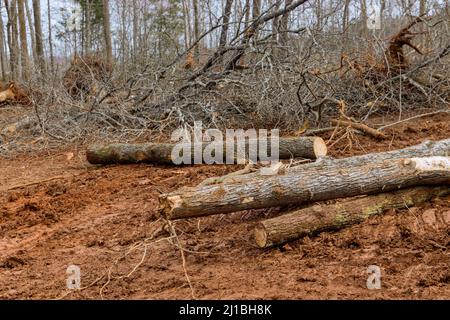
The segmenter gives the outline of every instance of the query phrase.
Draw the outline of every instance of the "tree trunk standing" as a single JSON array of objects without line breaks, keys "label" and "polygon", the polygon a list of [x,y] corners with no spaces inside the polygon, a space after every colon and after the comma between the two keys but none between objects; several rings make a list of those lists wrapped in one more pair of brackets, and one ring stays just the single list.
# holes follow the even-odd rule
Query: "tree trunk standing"
[{"label": "tree trunk standing", "polygon": [[343,13],[342,30],[343,35],[345,35],[347,27],[348,27],[349,17],[349,10],[350,0],[345,0],[344,3]]},{"label": "tree trunk standing", "polygon": [[113,63],[112,43],[111,32],[110,16],[109,7],[109,0],[102,0],[103,2],[103,24],[105,44],[105,52],[108,65],[112,65]]},{"label": "tree trunk standing", "polygon": [[36,64],[37,65],[38,63],[35,39],[36,41],[34,25],[32,17],[30,8],[27,0],[24,1],[25,7],[26,18],[30,32],[31,46],[31,51],[33,59],[32,63]]},{"label": "tree trunk standing", "polygon": [[[6,70],[7,66],[6,65],[6,54],[5,39],[4,26],[3,17],[4,16],[0,15],[0,63],[1,69],[2,81],[6,81],[7,77]],[[2,5],[0,1],[0,13],[2,9]]]},{"label": "tree trunk standing", "polygon": [[310,170],[297,174],[291,174],[266,178],[259,178],[242,183],[229,183],[188,188],[160,196],[160,211],[168,219],[177,219],[203,216],[247,210],[292,205],[300,205],[305,203],[319,201],[392,191],[402,188],[427,185],[450,184],[450,157],[430,157],[428,158],[410,158],[371,163],[352,167],[338,166],[333,168]]},{"label": "tree trunk standing", "polygon": [[[288,43],[289,33],[288,35],[289,18],[290,14],[291,13],[287,12],[286,13],[282,15],[280,25],[280,41],[282,46],[286,46]],[[287,6],[291,4],[293,0],[285,0],[285,6]]]},{"label": "tree trunk standing", "polygon": [[187,0],[183,0],[183,9],[184,21],[185,27],[184,25],[185,45],[185,49],[187,50],[192,44],[193,39],[192,38],[191,17],[189,1]]},{"label": "tree trunk standing", "polygon": [[41,73],[44,74],[46,73],[45,62],[44,50],[43,45],[42,28],[41,17],[40,0],[33,0],[33,11],[34,15],[35,33],[36,38],[35,42],[36,46],[36,52],[37,60]]},{"label": "tree trunk standing", "polygon": [[[272,21],[272,40],[276,42],[278,41],[279,29],[280,29],[279,22],[279,17],[275,17]],[[279,6],[280,2],[278,0],[274,0],[275,2],[273,5],[273,10],[275,13],[278,9],[279,11]]]},{"label": "tree trunk standing", "polygon": [[28,50],[27,37],[26,23],[25,16],[25,7],[24,0],[18,0],[18,16],[19,20],[20,42],[21,48],[20,52],[22,67],[22,78],[27,81],[29,80],[30,76],[30,66]]},{"label": "tree trunk standing", "polygon": [[132,58],[133,64],[137,65],[137,60],[139,44],[138,45],[139,24],[139,12],[137,0],[133,0],[133,6],[132,11],[133,15],[132,19],[132,37],[133,41],[132,48]]},{"label": "tree trunk standing", "polygon": [[[223,23],[220,36],[219,43],[219,50],[223,49],[226,45],[227,41],[227,37],[229,28],[229,24],[232,6],[233,4],[233,0],[226,0],[226,2],[223,15]],[[221,56],[218,61],[219,65],[223,61],[222,59],[223,57]]]},{"label": "tree trunk standing", "polygon": [[322,0],[316,0],[316,8],[315,13],[316,11],[316,20],[317,18],[316,25],[316,29],[321,30],[322,26]]},{"label": "tree trunk standing", "polygon": [[362,18],[361,27],[362,28],[361,35],[362,37],[366,38],[368,33],[367,26],[367,22],[368,18],[367,11],[367,5],[366,0],[361,0],[360,5],[361,3],[361,20]]},{"label": "tree trunk standing", "polygon": [[190,46],[190,42],[189,23],[189,10],[187,5],[186,0],[182,0],[183,15],[184,29],[184,42],[185,50],[187,50]]},{"label": "tree trunk standing", "polygon": [[426,14],[427,10],[427,1],[425,0],[420,0],[419,9],[419,15],[421,16]]},{"label": "tree trunk standing", "polygon": [[244,23],[244,29],[247,29],[250,23],[250,0],[245,0],[244,12],[245,16]]},{"label": "tree trunk standing", "polygon": [[[192,2],[193,6],[194,22],[194,40],[195,44],[199,39],[200,35],[200,26],[199,15],[198,0],[193,0]],[[200,52],[199,51],[199,44],[198,42],[195,46],[194,51],[194,58],[197,64],[199,61],[199,56]]]},{"label": "tree trunk standing", "polygon": [[381,18],[380,16],[381,21],[381,25],[383,29],[384,21],[384,13],[386,6],[386,0],[380,0],[381,7],[380,9],[381,13],[380,11]]},{"label": "tree trunk standing", "polygon": [[256,242],[259,247],[264,248],[278,245],[301,238],[301,237],[314,235],[323,231],[336,230],[362,222],[372,216],[380,214],[390,209],[406,209],[431,200],[434,198],[444,196],[450,194],[450,187],[419,187],[401,190],[390,193],[384,193],[376,195],[359,198],[346,199],[332,204],[319,204],[263,221],[256,226],[254,233]]},{"label": "tree trunk standing", "polygon": [[85,54],[90,54],[90,53],[92,49],[92,28],[91,19],[92,5],[91,0],[87,0],[86,7],[84,14],[85,18],[85,39]]},{"label": "tree trunk standing", "polygon": [[[261,15],[261,0],[253,0],[252,18],[253,22]],[[251,36],[255,39],[258,39],[259,29],[260,28],[254,28],[252,32],[255,33]]]},{"label": "tree trunk standing", "polygon": [[127,41],[126,34],[126,11],[127,5],[125,0],[122,2],[121,13],[121,28],[120,32],[121,38],[121,58],[122,74],[126,80],[128,78],[127,71],[128,69],[126,64],[127,60],[127,50],[126,39]]},{"label": "tree trunk standing", "polygon": [[50,68],[51,74],[55,74],[55,63],[53,49],[52,30],[51,10],[50,1],[51,0],[47,0],[47,10],[48,30],[48,36],[49,34],[48,40],[49,44],[50,60]]},{"label": "tree trunk standing", "polygon": [[5,6],[7,10],[8,18],[7,26],[8,32],[8,43],[10,55],[10,62],[11,80],[17,80],[19,77],[20,66],[19,65],[19,59],[18,52],[19,54],[18,40],[17,17],[17,0],[13,0],[9,4],[8,0],[4,0]]}]

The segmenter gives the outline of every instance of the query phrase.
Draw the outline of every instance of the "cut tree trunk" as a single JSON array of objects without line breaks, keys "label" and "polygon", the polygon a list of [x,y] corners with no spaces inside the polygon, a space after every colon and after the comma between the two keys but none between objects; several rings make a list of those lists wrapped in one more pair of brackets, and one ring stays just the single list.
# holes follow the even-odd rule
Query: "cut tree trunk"
[{"label": "cut tree trunk", "polygon": [[264,179],[258,178],[241,183],[227,183],[214,185],[185,188],[178,191],[160,196],[160,210],[167,219],[175,219],[204,216],[214,214],[227,213],[245,210],[291,205],[299,205],[304,203],[325,200],[392,191],[397,189],[423,185],[450,184],[450,157],[431,157],[427,158],[411,158],[369,163],[356,166],[335,166],[324,169],[318,168],[308,170],[298,173],[272,177]]},{"label": "cut tree trunk", "polygon": [[[142,163],[174,164],[172,157],[172,152],[175,146],[180,147],[180,145],[172,144],[166,144],[148,143],[146,144],[120,144],[98,145],[90,146],[87,150],[87,160],[92,164],[119,164]],[[327,152],[326,145],[322,138],[316,137],[302,137],[298,138],[279,138],[279,159],[286,159],[299,157],[304,158],[315,159],[325,156]],[[194,148],[189,145],[186,145],[191,154],[190,163],[194,163]],[[247,158],[250,144],[247,140],[245,147],[245,157]],[[227,158],[225,142],[223,145],[223,155]],[[206,147],[213,144],[203,143],[202,150]],[[233,154],[234,162],[238,160],[234,150]],[[270,156],[270,142],[267,148]],[[222,159],[225,164],[225,159]]]},{"label": "cut tree trunk", "polygon": [[[450,139],[435,141],[426,141],[417,145],[402,149],[385,152],[375,153],[371,153],[363,155],[338,159],[334,159],[325,157],[315,162],[291,167],[284,170],[286,174],[298,174],[315,169],[320,169],[324,170],[337,167],[348,168],[374,162],[378,162],[386,160],[391,160],[404,158],[419,157],[444,156],[450,156]],[[233,182],[237,183],[241,182],[250,181],[257,178],[269,178],[258,171],[256,172],[233,177]]]},{"label": "cut tree trunk", "polygon": [[323,231],[336,230],[355,224],[362,222],[371,216],[380,214],[390,209],[397,209],[408,208],[429,201],[434,198],[450,194],[450,186],[431,187],[425,186],[400,190],[392,193],[384,193],[376,195],[359,198],[346,199],[337,203],[326,205],[316,205],[289,213],[284,215],[263,221],[256,226],[254,234],[256,243],[259,247],[264,248],[282,244],[309,235],[313,235]]}]

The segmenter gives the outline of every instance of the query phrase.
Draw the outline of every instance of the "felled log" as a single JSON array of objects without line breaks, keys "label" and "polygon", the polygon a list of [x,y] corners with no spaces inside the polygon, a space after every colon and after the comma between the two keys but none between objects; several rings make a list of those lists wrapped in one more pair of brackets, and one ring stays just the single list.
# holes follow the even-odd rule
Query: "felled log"
[{"label": "felled log", "polygon": [[[337,167],[348,168],[366,163],[377,162],[394,159],[417,157],[444,156],[450,156],[450,139],[444,139],[446,140],[434,141],[426,141],[420,144],[402,149],[385,152],[375,153],[371,153],[363,155],[338,159],[333,159],[325,157],[315,162],[296,166],[287,168],[284,170],[285,174],[298,174],[316,169],[320,169],[324,170]],[[258,171],[256,172],[233,177],[233,182],[240,183],[258,178],[269,178]]]},{"label": "felled log", "polygon": [[345,120],[338,120],[334,119],[330,122],[334,125],[344,127],[350,127],[361,131],[377,139],[386,139],[387,135],[380,131],[361,123],[357,123]]},{"label": "felled log", "polygon": [[299,238],[308,235],[313,235],[324,231],[337,230],[355,224],[360,223],[374,215],[380,214],[390,209],[397,209],[408,208],[429,201],[434,198],[450,194],[450,186],[443,186],[433,187],[425,186],[399,190],[392,193],[383,193],[376,195],[347,199],[333,204],[325,205],[316,205],[302,209],[277,217],[260,222],[256,227],[254,233],[255,241],[259,247],[264,248],[282,244]]},{"label": "felled log", "polygon": [[357,166],[335,166],[324,169],[317,168],[297,173],[266,178],[258,178],[240,183],[227,183],[214,185],[185,188],[179,191],[160,196],[160,210],[167,219],[177,219],[195,217],[253,209],[292,205],[298,205],[309,202],[349,197],[360,195],[385,192],[415,186],[441,184],[450,184],[450,157],[430,157],[428,158],[411,158],[364,163]]},{"label": "felled log", "polygon": [[[164,143],[128,144],[118,143],[119,144],[97,145],[88,146],[86,157],[91,164],[119,164],[142,163],[174,164],[172,157],[172,152],[175,147],[180,148],[181,145]],[[326,144],[321,137],[296,137],[294,138],[279,138],[279,159],[286,159],[299,157],[303,158],[316,159],[327,154]],[[187,145],[185,149],[190,151],[190,163],[194,163],[195,150],[193,145]],[[223,164],[227,156],[226,144],[223,142]],[[245,144],[246,157],[248,157],[248,151],[251,145],[248,139]],[[201,149],[205,152],[205,148],[212,145],[204,142]],[[233,151],[232,158],[237,161],[236,151]],[[270,139],[268,139],[268,154],[270,157]],[[180,158],[184,154],[180,152]]]}]

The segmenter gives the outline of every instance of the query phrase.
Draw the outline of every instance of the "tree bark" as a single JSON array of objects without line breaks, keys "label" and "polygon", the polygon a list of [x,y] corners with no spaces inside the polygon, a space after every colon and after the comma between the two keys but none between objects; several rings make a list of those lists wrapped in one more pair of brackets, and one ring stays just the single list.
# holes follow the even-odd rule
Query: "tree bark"
[{"label": "tree bark", "polygon": [[[5,38],[4,27],[3,18],[0,14],[0,61],[1,69],[2,81],[6,81],[6,55]],[[2,10],[2,5],[0,1],[0,10]]]},{"label": "tree bark", "polygon": [[[229,26],[229,23],[233,1],[234,0],[226,0],[223,17],[223,23],[219,41],[219,50],[223,50],[227,42],[227,38]],[[222,56],[218,59],[218,63],[222,63]]]},{"label": "tree bark", "polygon": [[35,40],[36,52],[37,60],[41,73],[44,74],[46,73],[45,62],[43,42],[42,31],[41,15],[40,0],[33,0],[33,12],[34,16],[35,34],[36,39]]},{"label": "tree bark", "polygon": [[28,23],[29,33],[30,31],[31,46],[31,50],[34,64],[35,63],[37,63],[36,43],[35,42],[36,39],[34,25],[28,1],[24,1],[25,7],[26,19]]},{"label": "tree bark", "polygon": [[[378,153],[371,153],[363,155],[338,159],[324,158],[312,163],[291,167],[285,170],[285,174],[300,174],[308,171],[317,169],[326,170],[332,168],[348,168],[363,164],[403,158],[416,157],[445,156],[450,156],[450,139],[435,141],[426,141],[421,144],[402,149]],[[242,183],[259,177],[264,178],[259,172],[255,172],[233,178],[234,183],[240,182]]]},{"label": "tree bark", "polygon": [[47,0],[47,10],[48,30],[49,34],[48,36],[50,59],[50,68],[51,74],[54,74],[55,72],[55,62],[53,50],[52,28],[51,10],[50,1],[51,0]]},{"label": "tree bark", "polygon": [[309,235],[314,235],[323,231],[336,230],[355,224],[360,223],[374,215],[381,214],[390,209],[399,209],[408,208],[429,201],[434,198],[450,194],[450,186],[429,187],[425,186],[400,190],[392,193],[384,193],[376,195],[357,198],[346,199],[342,201],[327,205],[316,205],[299,210],[277,217],[263,221],[256,226],[254,233],[256,243],[260,248],[265,248],[282,244]]},{"label": "tree bark", "polygon": [[[193,9],[193,13],[194,17],[193,16],[194,24],[193,30],[194,34],[194,41],[192,42],[196,43],[199,39],[200,35],[200,22],[198,4],[198,0],[192,0]],[[200,58],[199,44],[198,42],[195,46],[194,51],[194,56],[196,63],[198,63]]]},{"label": "tree bark", "polygon": [[20,52],[22,67],[22,77],[24,80],[28,80],[30,76],[30,67],[28,51],[27,36],[26,24],[25,15],[25,7],[24,0],[18,0],[18,12],[19,24],[20,42],[21,48]]},{"label": "tree bark", "polygon": [[160,210],[167,219],[176,219],[202,216],[246,210],[291,205],[300,205],[304,203],[318,201],[391,191],[402,188],[425,185],[442,184],[450,184],[450,157],[431,157],[427,158],[410,158],[380,162],[370,162],[354,167],[336,166],[325,169],[310,170],[299,173],[267,178],[259,178],[242,183],[229,183],[188,188],[184,188],[178,191],[160,196]]},{"label": "tree bark", "polygon": [[[279,41],[278,40],[279,28],[280,30],[279,21],[279,17],[275,17],[272,21],[272,40],[275,42]],[[279,10],[280,1],[276,0],[275,1],[272,5],[273,5],[273,10],[275,13],[278,9]]]},{"label": "tree bark", "polygon": [[103,24],[105,43],[105,49],[107,61],[109,65],[112,65],[113,61],[112,45],[111,34],[110,15],[109,10],[109,0],[103,0]]},{"label": "tree bark", "polygon": [[427,10],[427,1],[425,0],[420,0],[419,7],[419,15],[422,16],[426,14]]},{"label": "tree bark", "polygon": [[[288,30],[289,28],[289,18],[290,12],[286,12],[286,13],[282,15],[280,25],[280,41],[283,46],[286,46],[289,38]],[[289,6],[292,2],[294,0],[285,0],[285,6]]]},{"label": "tree bark", "polygon": [[[96,145],[90,146],[87,150],[87,160],[92,164],[120,164],[143,163],[152,163],[173,165],[172,152],[176,144],[163,144],[150,143],[146,144],[122,144]],[[316,159],[325,155],[327,151],[325,143],[321,138],[315,137],[303,137],[299,138],[280,138],[279,149],[279,159],[288,159],[292,157],[299,157]],[[248,155],[248,151],[250,146],[249,142],[245,143],[245,154]],[[194,150],[190,147],[186,148],[191,151],[192,156],[190,159],[193,164]],[[227,158],[226,145],[224,142],[223,153],[225,159]],[[233,150],[233,158],[235,162],[243,159],[239,159]],[[210,144],[204,143],[202,146],[202,151]],[[267,149],[270,151],[270,144]]]},{"label": "tree bark", "polygon": [[18,46],[17,23],[17,0],[13,0],[10,2],[7,0],[3,0],[6,8],[8,18],[7,25],[7,31],[8,43],[10,59],[10,78],[13,80],[17,80],[19,76],[19,66],[18,53],[19,49]]},{"label": "tree bark", "polygon": [[[252,21],[254,22],[260,17],[261,13],[261,0],[253,0],[252,17]],[[253,36],[256,40],[258,37],[258,33],[259,29],[258,27],[253,30],[254,33]]]}]

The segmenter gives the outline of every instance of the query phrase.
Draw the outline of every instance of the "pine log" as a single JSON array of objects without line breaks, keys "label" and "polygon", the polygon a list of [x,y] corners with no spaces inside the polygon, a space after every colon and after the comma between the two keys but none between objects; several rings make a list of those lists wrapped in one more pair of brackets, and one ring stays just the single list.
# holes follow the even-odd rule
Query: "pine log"
[{"label": "pine log", "polygon": [[[324,157],[315,162],[291,167],[284,170],[284,174],[293,174],[305,172],[312,170],[319,169],[325,170],[339,167],[344,168],[348,168],[366,163],[377,162],[394,159],[417,157],[446,156],[450,156],[450,139],[444,139],[446,140],[434,141],[426,141],[420,144],[402,149],[376,153],[371,153],[357,156],[338,159],[333,159],[329,157]],[[232,182],[239,183],[253,180],[258,177],[263,178],[269,178],[258,171],[256,172],[233,177]]]},{"label": "pine log", "polygon": [[277,217],[260,222],[256,227],[254,233],[256,243],[259,247],[264,248],[282,244],[309,235],[314,235],[324,231],[337,230],[355,224],[360,223],[374,215],[381,214],[390,209],[399,209],[408,208],[431,200],[434,198],[444,196],[450,194],[450,186],[443,186],[433,187],[425,186],[399,190],[392,193],[384,193],[376,195],[347,199],[333,204],[323,205],[316,205],[302,209]]},{"label": "pine log", "polygon": [[450,184],[450,157],[431,157],[427,158],[410,158],[362,164],[351,167],[339,166],[329,167],[325,169],[318,168],[291,174],[266,178],[259,178],[241,183],[227,183],[214,185],[185,188],[178,191],[160,196],[160,211],[168,219],[177,219],[195,217],[253,209],[292,205],[299,205],[303,203],[391,191],[414,186],[442,184]]},{"label": "pine log", "polygon": [[[169,164],[174,164],[172,157],[172,151],[176,144],[162,143],[130,144],[120,144],[96,145],[88,146],[86,157],[90,164],[121,164],[144,163]],[[327,155],[327,148],[325,143],[321,137],[289,137],[279,139],[279,159],[288,159],[298,157],[312,159],[316,159]],[[194,163],[194,148],[189,145],[186,149],[191,151],[191,163]],[[248,158],[250,144],[248,140],[245,144],[246,158]],[[226,145],[224,142],[223,146],[224,164],[226,161]],[[237,162],[236,149],[233,153],[234,162]],[[202,151],[210,144],[202,143]],[[268,151],[270,156],[270,140],[269,138]]]}]

